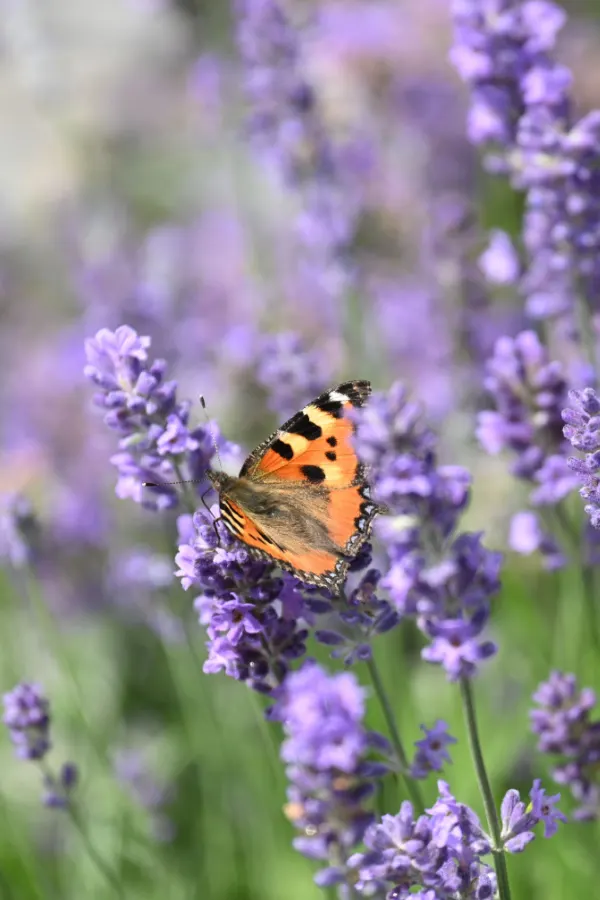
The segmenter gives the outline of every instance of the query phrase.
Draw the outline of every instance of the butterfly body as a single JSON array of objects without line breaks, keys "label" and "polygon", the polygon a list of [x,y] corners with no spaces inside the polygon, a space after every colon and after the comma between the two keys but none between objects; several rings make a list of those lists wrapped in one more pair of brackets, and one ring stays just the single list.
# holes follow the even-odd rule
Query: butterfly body
[{"label": "butterfly body", "polygon": [[254,556],[275,562],[304,581],[339,592],[349,565],[369,536],[375,515],[384,510],[371,499],[365,468],[358,460],[351,441],[354,425],[345,415],[352,406],[362,406],[370,394],[369,382],[346,382],[323,394],[288,421],[256,449],[245,462],[237,478],[218,472],[208,472],[209,477],[220,496],[221,517],[228,530],[248,547]]}]

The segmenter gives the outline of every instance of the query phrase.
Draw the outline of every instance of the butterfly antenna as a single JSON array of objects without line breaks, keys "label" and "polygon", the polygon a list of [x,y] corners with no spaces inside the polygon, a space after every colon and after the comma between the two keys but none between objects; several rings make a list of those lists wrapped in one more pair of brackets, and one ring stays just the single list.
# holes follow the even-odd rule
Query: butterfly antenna
[{"label": "butterfly antenna", "polygon": [[218,446],[206,408],[205,399],[203,395],[200,395],[200,402],[204,412],[206,421],[208,428],[212,441],[216,456],[218,460],[221,471],[223,468],[222,461],[220,455]]},{"label": "butterfly antenna", "polygon": [[[197,479],[181,480],[157,483],[148,481],[142,483],[142,487],[158,488],[163,486],[167,486],[192,483],[199,483],[205,480],[203,478],[199,478]],[[204,396],[200,395],[200,402],[204,411],[209,431],[211,436],[214,449],[221,469],[223,468],[222,463],[214,433],[212,430],[211,424],[206,411],[206,406]]]}]

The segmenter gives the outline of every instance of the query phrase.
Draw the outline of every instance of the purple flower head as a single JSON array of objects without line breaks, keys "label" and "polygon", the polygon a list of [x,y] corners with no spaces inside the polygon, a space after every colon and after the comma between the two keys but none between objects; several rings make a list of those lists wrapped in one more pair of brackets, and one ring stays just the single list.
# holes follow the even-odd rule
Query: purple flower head
[{"label": "purple flower head", "polygon": [[[600,782],[598,778],[598,764],[600,760],[600,721],[591,719],[591,714],[596,702],[596,695],[590,688],[579,691],[574,675],[553,671],[547,682],[541,684],[532,698],[538,707],[530,712],[530,719],[533,732],[538,735],[538,750],[558,757],[559,763],[552,771],[554,781],[568,786],[579,805],[573,816],[578,819],[596,819],[600,813]],[[555,797],[547,801],[551,810]]]},{"label": "purple flower head", "polygon": [[71,794],[78,783],[79,777],[78,769],[76,765],[72,763],[64,763],[57,777],[49,771],[44,774],[44,789],[43,804],[51,808],[67,809],[71,801]]},{"label": "purple flower head", "polygon": [[249,131],[254,144],[273,170],[300,195],[301,209],[294,223],[296,235],[303,250],[297,275],[304,284],[304,295],[312,298],[315,311],[333,327],[339,327],[339,303],[353,276],[346,252],[353,238],[361,206],[360,184],[365,180],[357,176],[357,166],[362,169],[363,154],[351,151],[365,142],[363,138],[349,139],[338,145],[332,138],[315,90],[308,77],[302,33],[290,20],[286,5],[277,0],[237,0],[237,38],[246,74],[245,83],[249,109]]},{"label": "purple flower head", "polygon": [[350,858],[349,865],[357,871],[357,890],[366,896],[385,892],[385,896],[406,900],[413,897],[451,898],[457,895],[482,898],[494,896],[495,878],[493,869],[481,859],[492,849],[490,841],[483,831],[474,812],[454,799],[446,784],[439,781],[440,796],[432,808],[415,820],[411,803],[405,800],[396,816],[384,815],[380,823],[372,825],[365,834],[366,852],[358,853]]},{"label": "purple flower head", "polygon": [[479,259],[480,266],[489,282],[500,285],[513,284],[519,277],[519,260],[510,238],[504,231],[496,230],[491,233],[489,245]]},{"label": "purple flower head", "polygon": [[304,656],[307,632],[300,622],[312,618],[298,581],[290,575],[276,576],[272,564],[253,559],[243,544],[235,540],[222,523],[199,511],[193,518],[193,534],[186,518],[179,523],[185,540],[179,547],[176,562],[184,590],[192,587],[200,593],[194,603],[201,622],[207,629],[209,654],[204,666],[204,672],[213,673],[224,670],[227,675],[248,682],[257,690],[268,692],[285,676],[291,661]]},{"label": "purple flower head", "polygon": [[387,394],[376,394],[366,408],[353,413],[357,426],[355,441],[359,457],[369,466],[375,495],[387,504],[393,516],[384,521],[379,529],[391,564],[379,584],[389,591],[392,603],[400,616],[415,615],[419,627],[434,643],[422,651],[423,659],[443,664],[450,679],[475,672],[478,664],[496,651],[493,644],[478,640],[489,615],[489,599],[498,590],[501,556],[484,548],[479,534],[456,534],[459,518],[468,503],[470,482],[469,474],[461,467],[439,465],[436,452],[436,437],[422,424],[419,409],[408,400],[401,384],[394,384]]},{"label": "purple flower head", "polygon": [[598,260],[599,237],[597,226],[600,204],[597,186],[599,179],[597,161],[600,148],[600,112],[594,111],[573,123],[570,96],[571,73],[552,58],[556,37],[567,17],[562,9],[548,0],[492,0],[483,11],[477,0],[454,0],[453,9],[455,40],[451,58],[463,79],[469,84],[472,96],[468,133],[473,142],[486,145],[484,159],[488,168],[509,174],[514,185],[525,192],[523,237],[527,266],[521,287],[527,299],[526,308],[530,317],[544,318],[573,313],[573,296],[578,290],[593,307],[597,305],[600,264]]},{"label": "purple flower head", "polygon": [[[202,479],[215,452],[213,434],[218,434],[218,430],[205,427],[188,428],[189,404],[177,401],[177,387],[175,381],[165,381],[166,363],[163,359],[149,362],[147,352],[151,339],[138,336],[134,329],[124,325],[112,332],[102,328],[93,339],[87,339],[85,346],[88,363],[83,372],[99,389],[94,398],[96,404],[105,410],[104,422],[119,434],[119,450],[110,460],[118,468],[119,478],[116,490],[117,496],[131,499],[150,508],[159,510],[175,506],[178,501],[176,488],[166,482],[179,480],[179,467],[184,464],[190,479]],[[145,482],[152,482],[157,487],[144,487]]]},{"label": "purple flower head", "polygon": [[16,686],[11,692],[4,694],[3,700],[4,706],[3,722],[8,728],[17,756],[22,759],[39,760],[44,758],[51,746],[49,733],[50,725],[50,714],[49,701],[43,696],[40,686],[33,684],[23,683]]},{"label": "purple flower head", "polygon": [[[529,481],[537,480],[548,458],[561,452],[564,448],[561,414],[566,396],[566,383],[559,365],[548,360],[547,353],[534,332],[527,331],[519,334],[514,340],[507,337],[498,340],[493,357],[488,361],[485,387],[493,398],[495,410],[479,413],[477,435],[482,446],[488,453],[495,454],[508,448],[516,457],[511,467],[512,474]],[[573,487],[555,479],[553,471],[547,468],[547,485],[554,484],[554,491],[537,489],[537,502],[556,503]]]},{"label": "purple flower head", "polygon": [[553,795],[552,797],[547,797],[544,789],[540,787],[541,783],[541,779],[536,779],[530,792],[531,802],[531,811],[536,820],[544,822],[544,837],[548,838],[553,836],[557,831],[559,821],[566,822],[567,818],[560,810],[556,809],[556,804],[560,798],[560,794]]},{"label": "purple flower head", "polygon": [[40,540],[40,526],[32,506],[26,497],[19,495],[10,495],[0,498],[0,559],[4,559],[16,569],[26,566],[35,560],[38,555]]},{"label": "purple flower head", "polygon": [[544,567],[551,571],[563,567],[566,563],[566,558],[553,536],[544,531],[537,515],[530,511],[522,511],[512,516],[509,534],[509,545],[514,551],[523,555],[529,555],[537,551],[541,552]]},{"label": "purple flower head", "polygon": [[319,642],[333,647],[332,657],[342,659],[345,665],[370,659],[372,654],[371,643],[375,635],[387,632],[397,625],[400,619],[399,615],[388,601],[378,596],[377,589],[382,574],[376,569],[369,568],[353,585],[352,573],[368,565],[371,558],[371,545],[365,544],[350,567],[350,583],[346,588],[345,597],[341,602],[324,600],[320,611],[329,615],[328,628],[316,628],[315,637]]},{"label": "purple flower head", "polygon": [[414,742],[417,749],[411,768],[411,776],[419,779],[426,778],[431,771],[442,771],[444,763],[452,762],[446,746],[456,743],[456,739],[447,731],[448,725],[442,720],[438,720],[431,729],[427,729],[425,725],[420,726],[425,735],[424,739]]},{"label": "purple flower head", "polygon": [[269,408],[284,418],[290,417],[302,408],[308,398],[317,397],[326,387],[330,379],[331,372],[321,353],[308,350],[299,336],[291,331],[267,336],[263,338],[259,352],[256,376],[259,383],[268,393]]},{"label": "purple flower head", "polygon": [[585,457],[569,457],[568,463],[579,482],[584,482],[579,494],[588,502],[584,508],[593,527],[600,529],[600,401],[594,389],[588,387],[581,391],[569,391],[569,398],[574,406],[563,410],[562,416],[565,423],[564,435],[574,448],[584,453]]},{"label": "purple flower head", "polygon": [[305,835],[294,840],[294,846],[305,855],[328,862],[329,866],[317,873],[317,884],[349,883],[346,861],[352,850],[363,838],[373,816],[363,806],[374,790],[374,778],[385,773],[387,767],[369,761],[370,736],[363,727],[365,692],[352,673],[329,675],[317,663],[307,662],[301,669],[289,674],[284,684],[275,691],[276,702],[271,711],[271,718],[282,721],[285,734],[281,754],[288,767],[287,771],[290,782],[286,814]]}]

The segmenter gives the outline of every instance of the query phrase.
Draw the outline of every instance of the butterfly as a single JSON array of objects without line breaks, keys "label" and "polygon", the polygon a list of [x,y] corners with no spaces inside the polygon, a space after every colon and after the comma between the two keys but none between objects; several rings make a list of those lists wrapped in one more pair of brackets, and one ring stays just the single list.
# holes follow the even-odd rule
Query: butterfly
[{"label": "butterfly", "polygon": [[305,582],[330,589],[334,593],[340,593],[349,565],[369,536],[375,516],[386,509],[372,500],[365,466],[358,459],[352,443],[355,426],[346,414],[353,407],[363,407],[372,389],[369,381],[351,381],[325,392],[293,416],[248,456],[237,477],[210,470],[208,476],[218,493],[221,519],[231,534],[247,546],[252,556],[276,563]]}]

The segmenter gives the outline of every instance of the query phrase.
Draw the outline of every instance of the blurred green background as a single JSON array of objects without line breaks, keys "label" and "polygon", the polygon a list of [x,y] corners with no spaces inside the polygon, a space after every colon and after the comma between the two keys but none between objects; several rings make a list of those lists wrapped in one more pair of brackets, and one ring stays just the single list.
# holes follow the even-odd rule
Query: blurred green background
[{"label": "blurred green background", "polygon": [[[82,834],[63,812],[41,806],[41,776],[32,764],[16,761],[6,733],[1,740],[0,890],[5,898],[63,900],[116,896],[95,855],[115,870],[127,898],[230,900],[309,900],[327,894],[312,885],[313,864],[292,850],[293,828],[283,815],[285,776],[278,758],[279,726],[264,724],[262,699],[226,677],[203,675],[204,636],[186,595],[172,576],[176,543],[174,515],[160,517],[114,495],[115,473],[108,461],[116,443],[91,407],[91,389],[84,379],[82,341],[101,327],[128,322],[151,336],[156,354],[167,356],[184,397],[208,396],[209,411],[228,437],[249,449],[277,423],[247,347],[246,330],[296,330],[331,366],[331,377],[369,377],[379,389],[399,377],[407,381],[441,434],[444,461],[466,465],[475,474],[474,498],[464,526],[485,531],[487,546],[505,549],[508,521],[522,499],[502,460],[484,457],[473,441],[474,411],[483,402],[464,359],[459,268],[484,248],[484,229],[500,227],[518,234],[520,201],[507,186],[483,175],[464,137],[465,93],[446,60],[451,38],[449,4],[440,0],[296,4],[299,14],[336,6],[353,24],[314,34],[307,58],[333,129],[366,128],[377,140],[380,168],[369,188],[370,219],[354,250],[372,269],[371,293],[345,300],[344,325],[334,341],[290,273],[296,249],[290,227],[297,201],[254,157],[244,130],[244,76],[233,37],[235,15],[225,2],[122,0],[80,6],[70,0],[2,0],[0,30],[0,118],[5,124],[0,156],[0,495],[26,495],[35,511],[36,566],[11,566],[5,546],[0,588],[2,690],[28,679],[41,683],[52,705],[52,763],[74,760],[82,773],[77,795]],[[550,793],[549,762],[536,755],[527,717],[532,692],[553,667],[575,671],[583,683],[597,688],[599,668],[586,632],[578,571],[551,574],[509,552],[489,631],[501,649],[475,684],[486,761],[498,801],[510,786],[527,791],[533,777],[542,777]],[[419,659],[420,639],[409,624],[377,640],[376,653],[407,746],[420,737],[419,725],[444,717],[457,739],[446,776],[456,797],[482,811],[464,733],[457,689]],[[570,823],[550,844],[542,840],[508,862],[515,900],[595,896],[599,875],[597,825]],[[574,72],[574,94],[582,110],[600,105],[600,36],[596,4],[571,3],[559,55]],[[459,197],[467,219],[431,262],[422,249],[442,202]],[[489,313],[496,325],[519,320],[519,299],[499,289]],[[402,798],[390,784],[378,800],[381,811],[396,811]],[[383,10],[380,25],[359,26],[368,5]],[[369,699],[369,726],[385,731],[380,709]],[[424,786],[428,802],[437,794],[433,777]],[[359,664],[356,675],[368,684],[368,672]],[[573,515],[581,516],[579,498],[572,498]],[[332,666],[321,647],[309,650]]]}]

